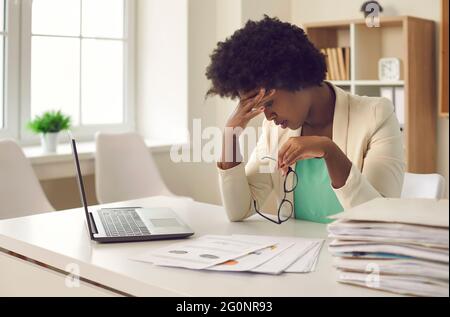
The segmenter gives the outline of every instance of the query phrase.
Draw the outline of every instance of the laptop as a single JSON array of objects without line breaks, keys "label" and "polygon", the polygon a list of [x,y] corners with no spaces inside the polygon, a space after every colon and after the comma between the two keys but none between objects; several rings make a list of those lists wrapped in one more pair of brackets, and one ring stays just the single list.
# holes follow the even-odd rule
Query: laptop
[{"label": "laptop", "polygon": [[91,240],[102,243],[123,242],[144,241],[155,240],[184,238],[195,234],[170,208],[150,208],[132,207],[110,208],[104,208],[97,210],[89,211],[86,199],[85,191],[75,139],[70,136],[77,177],[81,199],[84,209]]}]

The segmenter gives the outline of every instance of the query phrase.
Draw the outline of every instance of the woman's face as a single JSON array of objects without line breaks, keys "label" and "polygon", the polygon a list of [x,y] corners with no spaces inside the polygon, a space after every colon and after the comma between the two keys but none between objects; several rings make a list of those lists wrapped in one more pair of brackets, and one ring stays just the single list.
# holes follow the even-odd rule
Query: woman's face
[{"label": "woman's face", "polygon": [[312,100],[312,95],[309,89],[304,89],[304,90],[292,92],[284,90],[277,90],[272,98],[264,104],[265,108],[264,113],[268,121],[272,121],[284,129],[288,128],[294,130],[300,128],[304,123],[307,118],[311,108]]}]

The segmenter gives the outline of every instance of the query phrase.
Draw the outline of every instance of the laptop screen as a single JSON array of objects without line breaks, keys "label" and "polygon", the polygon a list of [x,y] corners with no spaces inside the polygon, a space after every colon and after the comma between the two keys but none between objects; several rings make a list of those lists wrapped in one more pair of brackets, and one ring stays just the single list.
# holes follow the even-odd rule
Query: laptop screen
[{"label": "laptop screen", "polygon": [[93,238],[93,230],[91,220],[88,209],[86,198],[84,185],[81,171],[79,161],[76,144],[76,142],[72,135],[70,135],[72,150],[73,155],[76,169],[76,172],[78,183],[80,193],[82,204],[84,208],[91,238]]}]

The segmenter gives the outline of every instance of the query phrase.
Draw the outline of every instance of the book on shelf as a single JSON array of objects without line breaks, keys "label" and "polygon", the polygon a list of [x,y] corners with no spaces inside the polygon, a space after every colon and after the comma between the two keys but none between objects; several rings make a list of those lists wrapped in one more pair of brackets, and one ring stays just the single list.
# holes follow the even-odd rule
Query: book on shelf
[{"label": "book on shelf", "polygon": [[343,48],[336,48],[337,57],[339,74],[340,80],[346,80],[345,66],[345,62]]},{"label": "book on shelf", "polygon": [[335,48],[324,48],[320,50],[325,56],[327,68],[327,80],[337,81],[338,80],[350,80],[350,47],[339,47]]},{"label": "book on shelf", "polygon": [[350,70],[351,72],[350,63],[350,47],[346,47],[344,48],[345,60],[345,68],[346,80],[350,80]]},{"label": "book on shelf", "polygon": [[334,80],[341,80],[340,77],[338,62],[337,51],[335,48],[331,48],[330,50],[331,54],[331,63],[333,68],[334,76]]},{"label": "book on shelf", "polygon": [[326,48],[326,56],[328,63],[327,63],[329,66],[328,71],[330,79],[331,80],[337,80],[335,79],[336,77],[334,68],[334,64],[332,58],[332,52],[331,48]]}]

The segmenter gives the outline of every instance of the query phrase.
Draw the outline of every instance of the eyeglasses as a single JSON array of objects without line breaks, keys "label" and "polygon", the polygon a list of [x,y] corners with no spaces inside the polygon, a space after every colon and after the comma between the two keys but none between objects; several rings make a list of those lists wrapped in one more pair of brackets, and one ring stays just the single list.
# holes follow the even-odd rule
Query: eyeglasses
[{"label": "eyeglasses", "polygon": [[[297,186],[298,181],[298,177],[295,171],[290,167],[288,167],[288,171],[285,177],[284,182],[284,196],[278,208],[277,217],[278,215],[278,220],[271,219],[258,210],[256,200],[253,200],[255,210],[259,215],[268,220],[272,222],[277,224],[281,224],[285,222],[291,218],[294,212],[294,207],[292,202],[286,199],[287,193],[293,192]],[[266,156],[261,159],[268,159],[272,160],[276,162],[276,159]]]}]

